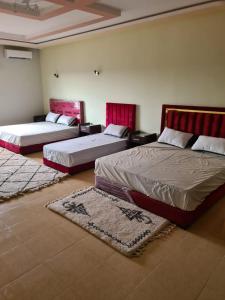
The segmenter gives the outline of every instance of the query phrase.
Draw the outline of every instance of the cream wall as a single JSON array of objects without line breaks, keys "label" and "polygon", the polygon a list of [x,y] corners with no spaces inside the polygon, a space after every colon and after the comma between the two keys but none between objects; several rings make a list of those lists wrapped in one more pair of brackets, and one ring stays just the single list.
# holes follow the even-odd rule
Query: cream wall
[{"label": "cream wall", "polygon": [[[48,111],[48,99],[51,97],[71,99],[81,99],[85,101],[86,109],[86,120],[95,123],[105,123],[105,105],[106,99],[116,102],[138,103],[137,128],[148,131],[159,131],[161,107],[162,103],[221,106],[225,106],[225,9],[218,8],[210,10],[166,18],[113,31],[93,35],[88,38],[69,44],[47,48],[41,51],[41,62],[45,110]],[[100,77],[94,76],[93,69],[101,70]],[[56,79],[52,74],[58,72],[60,77]]]},{"label": "cream wall", "polygon": [[3,125],[23,123],[32,121],[34,115],[43,113],[42,89],[41,80],[40,62],[39,55],[39,50],[33,50],[33,60],[26,60],[8,59],[4,57],[3,46],[0,46],[0,126]]}]

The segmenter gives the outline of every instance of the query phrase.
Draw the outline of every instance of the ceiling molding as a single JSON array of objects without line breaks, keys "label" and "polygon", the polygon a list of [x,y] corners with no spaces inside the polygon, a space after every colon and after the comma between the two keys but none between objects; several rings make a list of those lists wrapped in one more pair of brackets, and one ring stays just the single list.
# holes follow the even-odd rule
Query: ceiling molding
[{"label": "ceiling molding", "polygon": [[45,0],[46,3],[52,4],[52,8],[46,11],[40,9],[40,13],[35,13],[35,10],[28,9],[25,5],[19,4],[17,6],[4,2],[0,0],[0,12],[16,16],[38,20],[47,20],[49,19],[73,10],[79,10],[106,17],[111,18],[121,15],[121,11],[115,8],[100,3],[96,3],[97,0],[78,0],[80,1],[72,0]]},{"label": "ceiling molding", "polygon": [[[122,15],[119,9],[101,3],[97,3],[96,0],[77,0],[74,3],[69,0],[46,0],[52,3],[59,5],[63,5],[64,13],[68,11],[74,10],[74,7],[82,12],[92,14],[96,17],[83,22],[62,27],[61,28],[34,35],[29,36],[12,34],[0,33],[0,41],[8,43],[21,44],[21,46],[30,45],[37,48],[41,48],[63,40],[70,40],[75,37],[90,34],[99,31],[104,31],[129,25],[131,24],[144,22],[150,20],[183,13],[211,7],[225,5],[225,0],[221,1],[214,0],[204,1],[192,4],[165,10],[131,19],[119,22],[115,22],[104,26],[93,26],[102,22],[118,18]],[[85,28],[88,29],[70,34],[66,34],[67,31]],[[48,16],[54,17],[54,12],[49,10]],[[57,17],[60,13],[61,14],[58,7]],[[56,36],[64,33],[63,36]]]}]

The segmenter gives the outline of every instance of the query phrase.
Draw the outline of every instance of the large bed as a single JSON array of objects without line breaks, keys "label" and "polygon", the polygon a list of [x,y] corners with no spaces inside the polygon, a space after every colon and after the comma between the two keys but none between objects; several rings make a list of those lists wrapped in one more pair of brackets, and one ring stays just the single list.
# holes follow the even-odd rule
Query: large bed
[{"label": "large bed", "polygon": [[[97,134],[81,137],[47,145],[44,146],[43,151],[43,161],[45,165],[66,173],[73,174],[94,167],[95,160],[100,157],[125,150],[127,147],[127,137],[124,138],[107,135],[103,133],[99,133]],[[106,127],[110,124],[121,125],[128,127],[131,132],[135,129],[135,121],[136,105],[132,104],[106,103]]]},{"label": "large bed", "polygon": [[[142,146],[127,150],[119,154],[114,154],[107,157],[96,160],[95,169],[97,187],[126,200],[131,201],[144,208],[168,219],[183,227],[190,225],[204,211],[225,194],[225,157],[214,153],[194,151],[189,148],[183,149],[173,146],[156,142]],[[165,126],[169,128],[192,133],[197,136],[202,135],[221,137],[225,138],[225,108],[215,108],[163,105],[161,130],[162,132]]]},{"label": "large bed", "polygon": [[[4,126],[0,127],[0,146],[17,153],[25,154],[37,151],[41,151],[45,144],[62,140],[65,140],[77,137],[79,134],[79,126],[69,126],[61,124],[49,122],[43,121],[45,122],[37,122],[33,123],[23,124]],[[63,115],[68,116],[76,117],[76,124],[83,123],[83,102],[79,101],[66,101],[54,99],[50,99],[50,111],[54,113]]]}]

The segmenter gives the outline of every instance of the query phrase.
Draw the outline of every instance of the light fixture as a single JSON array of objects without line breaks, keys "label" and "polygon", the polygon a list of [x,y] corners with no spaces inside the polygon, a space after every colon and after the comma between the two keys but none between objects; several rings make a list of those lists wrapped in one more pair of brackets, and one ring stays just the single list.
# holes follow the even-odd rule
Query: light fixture
[{"label": "light fixture", "polygon": [[12,10],[15,12],[27,12],[27,13],[32,15],[39,16],[40,14],[40,8],[38,4],[31,0],[15,0],[15,1],[12,5]]},{"label": "light fixture", "polygon": [[100,74],[100,71],[96,70],[94,70],[94,74],[97,76],[101,75]]},{"label": "light fixture", "polygon": [[59,74],[57,73],[52,74],[55,76],[53,77],[59,78]]}]

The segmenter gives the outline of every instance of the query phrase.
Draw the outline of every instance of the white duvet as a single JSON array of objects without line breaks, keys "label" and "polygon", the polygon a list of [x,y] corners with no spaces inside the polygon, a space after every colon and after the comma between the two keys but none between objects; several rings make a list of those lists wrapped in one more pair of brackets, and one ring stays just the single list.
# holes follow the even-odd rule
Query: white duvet
[{"label": "white duvet", "polygon": [[195,210],[197,206],[201,204],[205,198],[209,194],[220,186],[225,183],[225,156],[208,153],[197,152],[190,149],[181,149],[176,147],[158,143],[153,143],[138,147],[102,158],[95,161],[95,174],[112,182],[117,183],[129,188],[140,192],[146,195],[170,205],[189,211]]},{"label": "white duvet", "polygon": [[0,127],[0,139],[6,142],[14,144],[20,146],[26,146],[45,143],[57,141],[59,140],[70,139],[78,136],[79,132],[78,127],[70,127],[65,125],[48,122],[38,122],[34,123],[4,126]]},{"label": "white duvet", "polygon": [[71,167],[90,162],[95,160],[100,157],[114,153],[120,151],[125,150],[127,145],[127,139],[123,138],[113,137],[115,136],[105,135],[103,132],[98,134],[90,135],[60,142],[47,145],[44,146],[43,151],[43,156],[50,161],[60,164],[67,167]]}]

